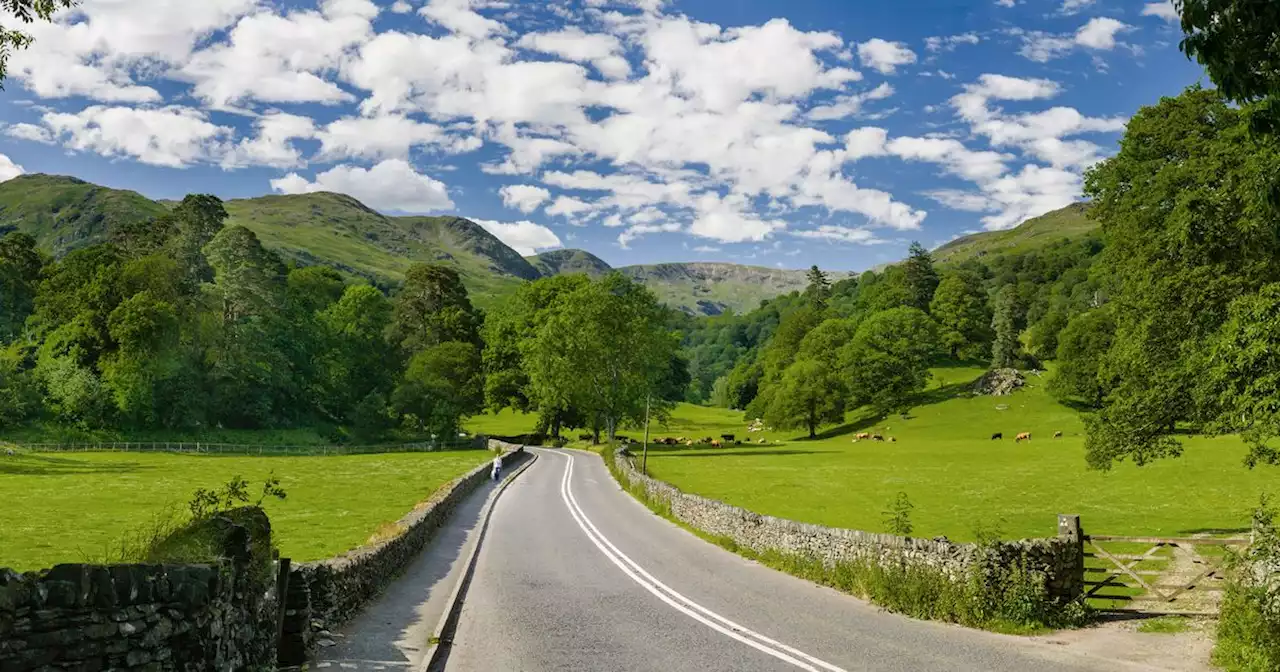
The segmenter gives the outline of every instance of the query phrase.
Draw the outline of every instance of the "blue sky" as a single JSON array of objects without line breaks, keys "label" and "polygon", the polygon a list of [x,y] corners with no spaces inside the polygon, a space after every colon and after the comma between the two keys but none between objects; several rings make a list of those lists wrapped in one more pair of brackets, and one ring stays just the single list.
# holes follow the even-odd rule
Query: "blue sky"
[{"label": "blue sky", "polygon": [[857,271],[901,257],[912,239],[933,247],[966,232],[1006,228],[1079,199],[1083,170],[1114,152],[1126,119],[1140,107],[1203,80],[1203,71],[1176,51],[1180,34],[1168,0],[847,0],[556,0],[529,2],[466,0],[85,0],[79,9],[33,29],[36,44],[13,58],[0,105],[0,180],[23,172],[65,174],[163,199],[200,191],[230,198],[324,190],[346,192],[385,213],[454,213],[474,219],[524,253],[564,246],[587,249],[613,264],[700,260]]}]

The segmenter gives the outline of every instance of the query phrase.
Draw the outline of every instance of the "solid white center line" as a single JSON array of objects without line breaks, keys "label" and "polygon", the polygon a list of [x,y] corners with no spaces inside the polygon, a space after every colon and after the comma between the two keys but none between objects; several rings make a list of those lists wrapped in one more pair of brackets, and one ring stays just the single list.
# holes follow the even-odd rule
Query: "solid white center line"
[{"label": "solid white center line", "polygon": [[597,548],[630,578],[670,606],[720,633],[797,667],[809,671],[845,672],[843,669],[765,636],[728,619],[686,597],[655,578],[608,540],[590,520],[574,496],[572,490],[573,456],[567,453],[557,453],[567,458],[566,468],[562,479],[561,496],[575,521]]}]

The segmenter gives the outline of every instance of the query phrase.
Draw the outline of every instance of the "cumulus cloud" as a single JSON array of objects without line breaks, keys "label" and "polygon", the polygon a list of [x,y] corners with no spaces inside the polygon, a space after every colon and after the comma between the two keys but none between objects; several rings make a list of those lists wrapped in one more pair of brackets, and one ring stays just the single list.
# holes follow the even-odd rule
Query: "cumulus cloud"
[{"label": "cumulus cloud", "polygon": [[294,172],[283,177],[271,180],[270,185],[275,191],[286,194],[313,193],[327,191],[349,195],[377,210],[420,213],[449,210],[454,206],[443,183],[431,177],[417,173],[411,165],[401,159],[387,159],[368,169],[358,166],[340,165],[318,174],[312,182]]},{"label": "cumulus cloud", "polygon": [[147,164],[171,167],[182,167],[221,156],[226,150],[226,142],[233,134],[233,129],[211,123],[204,112],[181,106],[147,109],[95,105],[74,113],[46,112],[41,119],[50,134],[70,150],[94,152],[103,156],[131,158]]},{"label": "cumulus cloud", "polygon": [[887,83],[882,83],[873,89],[862,93],[856,93],[839,96],[830,103],[812,108],[808,114],[808,118],[816,121],[841,119],[858,114],[867,101],[886,99],[894,94],[894,88]]},{"label": "cumulus cloud", "polygon": [[8,136],[20,139],[47,144],[53,142],[53,137],[49,130],[40,126],[28,123],[19,123],[6,126],[3,132]]},{"label": "cumulus cloud", "polygon": [[473,135],[450,133],[440,125],[418,121],[399,114],[386,114],[377,116],[347,117],[335,120],[316,133],[316,137],[321,143],[318,159],[324,161],[357,159],[378,160],[390,158],[407,159],[412,148],[428,146],[450,153],[465,152],[480,148],[482,141]]},{"label": "cumulus cloud", "polygon": [[588,34],[575,26],[557,31],[525,34],[517,43],[518,47],[556,55],[570,61],[593,64],[604,76],[611,78],[626,78],[631,72],[629,63],[622,54],[622,44],[616,36],[605,34]]},{"label": "cumulus cloud", "polygon": [[879,38],[874,38],[858,45],[858,55],[863,64],[887,75],[894,74],[897,67],[917,62],[917,55],[903,43],[887,41]]},{"label": "cumulus cloud", "polygon": [[540,250],[562,247],[562,243],[555,233],[547,227],[525,220],[514,222],[502,222],[479,219],[473,220],[522,256],[530,256],[535,254]]},{"label": "cumulus cloud", "polygon": [[23,174],[25,172],[22,166],[15,163],[6,155],[0,153],[0,182],[4,182]]},{"label": "cumulus cloud", "polygon": [[1053,34],[1040,31],[1026,31],[1019,29],[1012,29],[1009,33],[1022,37],[1023,45],[1019,53],[1030,60],[1043,63],[1061,57],[1079,48],[1106,51],[1114,49],[1119,43],[1116,38],[1118,34],[1133,30],[1131,26],[1111,17],[1094,17],[1072,34]]},{"label": "cumulus cloud", "polygon": [[1152,16],[1160,18],[1171,23],[1179,23],[1180,17],[1176,9],[1171,0],[1162,0],[1157,2],[1149,2],[1144,5],[1141,14],[1143,16]]},{"label": "cumulus cloud", "polygon": [[541,205],[551,199],[551,194],[547,189],[530,185],[506,185],[499,190],[504,205],[509,208],[513,208],[525,213],[531,213]]},{"label": "cumulus cloud", "polygon": [[871,245],[887,242],[876,237],[872,230],[836,225],[824,224],[815,229],[791,231],[791,234],[798,237],[864,245]]},{"label": "cumulus cloud", "polygon": [[257,119],[255,125],[257,129],[256,137],[243,140],[223,158],[223,166],[228,167],[237,167],[259,165],[281,168],[292,168],[301,166],[303,162],[300,150],[291,142],[296,139],[305,139],[313,137],[315,133],[315,124],[310,118],[281,112],[276,112]]},{"label": "cumulus cloud", "polygon": [[1074,14],[1094,4],[1096,0],[1063,0],[1062,4],[1059,11],[1063,14]]},{"label": "cumulus cloud", "polygon": [[948,36],[933,36],[925,38],[926,49],[931,52],[942,52],[955,50],[958,46],[967,44],[970,45],[978,44],[981,40],[980,36],[976,33],[972,32]]},{"label": "cumulus cloud", "polygon": [[1108,17],[1096,17],[1091,20],[1076,33],[1075,41],[1079,45],[1093,49],[1106,50],[1113,49],[1116,45],[1115,36],[1119,33],[1133,28],[1118,20]]}]

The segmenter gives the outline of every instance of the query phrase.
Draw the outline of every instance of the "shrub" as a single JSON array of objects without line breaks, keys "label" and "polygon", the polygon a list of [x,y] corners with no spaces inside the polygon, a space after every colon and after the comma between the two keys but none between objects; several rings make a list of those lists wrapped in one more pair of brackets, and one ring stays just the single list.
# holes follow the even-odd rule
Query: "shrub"
[{"label": "shrub", "polygon": [[1229,579],[1220,611],[1213,662],[1231,672],[1269,672],[1280,668],[1280,548],[1280,534],[1276,528],[1277,516],[1265,495],[1253,515],[1254,543],[1245,552],[1229,557]]}]

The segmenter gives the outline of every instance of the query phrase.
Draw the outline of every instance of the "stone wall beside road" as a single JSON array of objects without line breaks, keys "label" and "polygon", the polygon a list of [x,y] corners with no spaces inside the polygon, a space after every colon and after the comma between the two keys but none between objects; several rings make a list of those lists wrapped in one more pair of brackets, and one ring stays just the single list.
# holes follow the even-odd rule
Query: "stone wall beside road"
[{"label": "stone wall beside road", "polygon": [[1063,603],[1079,595],[1083,587],[1083,550],[1079,541],[1066,536],[999,542],[984,548],[976,544],[955,543],[941,539],[922,539],[848,529],[826,527],[764,515],[708,498],[684,492],[669,484],[647,476],[636,469],[626,447],[614,453],[615,467],[632,484],[643,488],[648,499],[667,509],[675,519],[712,537],[728,539],[739,546],[758,553],[773,551],[816,558],[829,567],[843,562],[903,563],[934,568],[957,580],[964,577],[982,553],[998,564],[1009,565],[1019,562],[1046,575],[1050,595]]},{"label": "stone wall beside road", "polygon": [[[400,534],[361,547],[330,559],[298,564],[292,569],[281,644],[281,664],[285,666],[301,665],[312,645],[311,620],[319,621],[323,628],[334,629],[351,619],[361,608],[385,589],[424,548],[461,502],[489,477],[492,462],[486,462],[441,488],[395,523]],[[502,451],[504,470],[526,457],[523,446],[490,440],[489,448]]]}]

